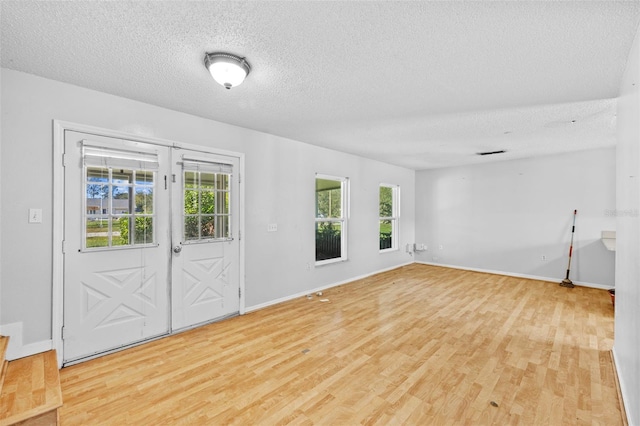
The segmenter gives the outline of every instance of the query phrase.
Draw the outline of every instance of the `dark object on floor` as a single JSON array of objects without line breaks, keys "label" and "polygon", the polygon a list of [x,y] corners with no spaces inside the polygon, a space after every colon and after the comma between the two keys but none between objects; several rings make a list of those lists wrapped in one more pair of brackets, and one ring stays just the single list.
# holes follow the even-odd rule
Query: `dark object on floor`
[{"label": "dark object on floor", "polygon": [[571,288],[575,287],[571,280],[569,278],[571,262],[574,235],[575,231],[575,223],[577,212],[577,210],[574,210],[573,219],[573,223],[571,233],[571,239],[569,251],[567,271],[566,272],[566,276],[559,285],[561,286]]},{"label": "dark object on floor", "polygon": [[615,306],[615,289],[609,289],[608,291],[610,295],[611,299],[612,305]]}]

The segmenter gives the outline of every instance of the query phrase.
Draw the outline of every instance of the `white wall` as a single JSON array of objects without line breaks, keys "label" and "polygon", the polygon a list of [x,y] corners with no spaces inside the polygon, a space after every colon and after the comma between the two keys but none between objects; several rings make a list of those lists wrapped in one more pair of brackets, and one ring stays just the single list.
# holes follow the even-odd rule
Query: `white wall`
[{"label": "white wall", "polygon": [[[3,69],[1,75],[2,105],[1,182],[0,287],[2,294],[0,305],[0,325],[23,323],[25,344],[51,339],[52,243],[52,120],[56,119],[152,137],[245,153],[246,225],[242,237],[246,239],[246,305],[248,309],[312,289],[340,282],[412,261],[412,257],[403,251],[382,254],[378,253],[378,185],[382,182],[399,184],[403,195],[400,244],[412,243],[414,234],[414,171],[269,135],[18,72]],[[316,172],[349,177],[351,181],[350,261],[307,270],[307,264],[314,265],[314,181]],[[28,208],[43,208],[44,220],[40,225],[27,224]],[[278,223],[278,232],[267,233],[267,223]]]},{"label": "white wall", "polygon": [[615,147],[543,157],[479,165],[422,171],[416,174],[416,242],[428,244],[428,251],[417,254],[415,260],[512,274],[546,278],[560,282],[566,273],[571,228],[574,208],[578,210],[570,278],[575,283],[609,287],[614,285],[614,253],[606,250],[600,239],[602,230],[615,230]]},{"label": "white wall", "polygon": [[620,213],[617,218],[616,289],[615,332],[614,354],[629,423],[633,425],[640,425],[640,267],[640,132],[640,30],[632,47],[623,79],[618,104],[617,120],[618,128],[617,163],[616,183],[617,187],[617,208]]}]

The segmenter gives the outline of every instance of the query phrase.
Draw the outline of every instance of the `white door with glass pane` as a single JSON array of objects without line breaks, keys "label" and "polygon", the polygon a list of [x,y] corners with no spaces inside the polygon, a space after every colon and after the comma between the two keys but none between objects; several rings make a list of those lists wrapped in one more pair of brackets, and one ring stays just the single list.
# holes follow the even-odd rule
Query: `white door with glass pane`
[{"label": "white door with glass pane", "polygon": [[239,273],[238,212],[239,206],[237,169],[239,160],[235,157],[217,157],[164,146],[66,130],[64,150],[64,211],[63,356],[65,364],[170,333],[174,330],[232,315],[239,311]]},{"label": "white door with glass pane", "polygon": [[64,323],[63,336],[65,361],[73,361],[170,332],[168,286],[170,253],[169,216],[161,206],[169,206],[169,192],[164,186],[164,176],[168,174],[170,148],[74,132],[65,131],[65,140],[64,305]]},{"label": "white door with glass pane", "polygon": [[174,331],[233,315],[239,311],[240,283],[238,227],[239,223],[238,211],[239,197],[238,158],[201,153],[187,150],[176,150],[173,158],[174,198],[179,202],[174,205],[173,222],[172,323]]}]

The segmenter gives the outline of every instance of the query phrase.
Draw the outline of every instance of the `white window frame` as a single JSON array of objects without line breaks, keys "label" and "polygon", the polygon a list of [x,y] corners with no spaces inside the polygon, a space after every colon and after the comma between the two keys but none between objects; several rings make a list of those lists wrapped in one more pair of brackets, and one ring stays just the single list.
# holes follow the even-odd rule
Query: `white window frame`
[{"label": "white window frame", "polygon": [[395,184],[381,183],[379,186],[378,196],[380,193],[380,188],[392,188],[392,215],[388,217],[384,217],[380,216],[380,198],[378,198],[378,213],[379,217],[378,224],[378,246],[379,248],[380,221],[391,221],[391,248],[379,249],[380,254],[381,253],[391,252],[399,250],[399,232],[400,210],[400,186]]},{"label": "white window frame", "polygon": [[[124,148],[108,146],[102,143],[82,140],[83,176],[82,209],[82,238],[81,251],[86,252],[137,249],[147,247],[158,247],[156,224],[157,210],[155,194],[158,190],[158,165],[157,150],[145,151],[139,150],[135,151]],[[87,187],[92,184],[88,179],[87,169],[91,167],[101,168],[107,171],[108,175],[107,183],[98,184],[107,187],[108,195],[106,199],[107,207],[103,207],[99,213],[87,213]],[[147,186],[153,190],[152,214],[137,214],[131,206],[135,201],[135,188],[140,186],[136,184],[134,176],[136,172],[141,170],[152,173],[153,177],[152,184]],[[87,221],[96,216],[109,218],[108,230],[109,242],[107,246],[87,247]],[[127,217],[129,221],[129,232],[130,244],[120,245],[112,245],[112,239],[113,235],[112,220],[117,217],[122,218]],[[131,188],[128,213],[119,213],[114,210],[112,188],[118,186]],[[151,218],[152,224],[151,242],[135,243],[135,232],[136,220],[139,216]],[[127,184],[115,184],[112,177],[113,169],[125,168],[132,171],[132,181]]]},{"label": "white window frame", "polygon": [[[317,179],[339,181],[341,184],[341,218],[321,218],[317,217],[317,209],[316,207],[315,220],[316,227],[321,222],[327,222],[340,223],[341,227],[341,256],[334,258],[322,260],[315,260],[315,265],[320,266],[340,262],[348,261],[348,242],[348,223],[350,206],[349,203],[349,177],[340,177],[316,173],[314,181],[314,201],[316,198],[315,194],[316,188],[315,189]],[[315,228],[314,226],[314,241],[315,239]]]},{"label": "white window frame", "polygon": [[[231,236],[233,231],[231,221],[231,195],[232,165],[215,161],[206,161],[198,159],[193,159],[183,156],[182,160],[182,186],[181,191],[182,221],[181,228],[183,245],[214,241],[229,241],[234,239]],[[186,214],[184,213],[185,193],[186,172],[197,172],[200,180],[200,173],[203,172],[215,174],[215,188],[211,191],[215,193],[216,201],[214,213],[204,215],[200,212],[190,217],[198,217],[200,222],[202,216],[212,216],[217,227],[219,217],[227,217],[228,228],[226,233],[223,237],[209,236],[202,236],[200,233],[198,238],[194,238],[188,239],[185,232],[185,228]],[[219,195],[226,193],[228,198],[228,206],[227,213],[219,213]],[[217,175],[226,175],[228,180],[228,185],[226,189],[222,190],[217,187]],[[194,190],[200,193],[205,192],[200,186]]]}]

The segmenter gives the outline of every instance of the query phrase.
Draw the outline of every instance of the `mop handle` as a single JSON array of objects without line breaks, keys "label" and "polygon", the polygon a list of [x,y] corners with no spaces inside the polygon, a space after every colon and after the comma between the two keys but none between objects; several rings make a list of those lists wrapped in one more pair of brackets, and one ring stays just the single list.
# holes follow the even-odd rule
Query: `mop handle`
[{"label": "mop handle", "polygon": [[572,255],[573,243],[575,228],[575,223],[577,212],[577,210],[574,210],[573,222],[571,234],[571,239],[570,243],[569,256],[568,265],[566,275],[566,279],[569,279],[570,270],[571,262]]}]

